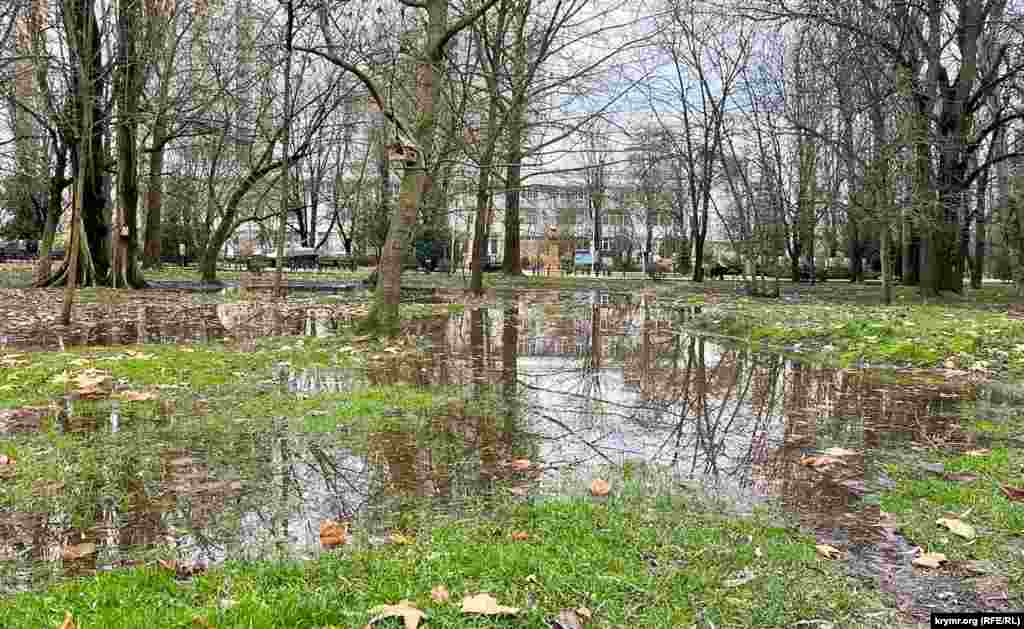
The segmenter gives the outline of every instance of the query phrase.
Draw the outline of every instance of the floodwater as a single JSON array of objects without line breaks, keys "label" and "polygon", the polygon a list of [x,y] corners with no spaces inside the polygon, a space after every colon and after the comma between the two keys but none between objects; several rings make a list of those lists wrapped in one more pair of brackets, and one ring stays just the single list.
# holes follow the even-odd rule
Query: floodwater
[{"label": "floodwater", "polygon": [[[310,557],[318,552],[318,525],[324,519],[349,520],[375,544],[404,522],[405,512],[425,507],[458,513],[499,499],[536,500],[548,495],[585,493],[592,478],[605,478],[649,492],[699,495],[742,512],[760,504],[782,509],[821,541],[851,550],[851,569],[902,595],[907,609],[986,607],[950,579],[917,575],[910,567],[912,546],[878,508],[877,494],[893,484],[881,467],[889,450],[916,447],[977,448],[959,425],[963,405],[996,406],[1014,403],[973,382],[930,373],[825,367],[684,332],[693,308],[661,307],[652,297],[593,291],[572,292],[534,291],[507,295],[497,307],[473,309],[413,323],[416,337],[431,344],[429,352],[388,354],[361,370],[275,368],[262,389],[278,396],[344,393],[373,383],[444,387],[449,398],[443,406],[371,431],[299,432],[274,417],[239,417],[233,430],[211,434],[202,427],[203,399],[186,409],[164,409],[149,418],[130,417],[118,404],[97,407],[64,399],[51,408],[0,411],[0,443],[52,430],[82,441],[81,455],[59,463],[75,471],[64,480],[38,484],[28,496],[8,496],[0,510],[0,593],[38,587],[50,580],[164,557],[199,564],[278,553]],[[166,316],[156,323],[144,312],[116,339],[109,330],[94,330],[96,338],[156,342],[204,341],[240,333],[329,335],[345,319],[319,307],[285,314],[212,306],[187,324]],[[805,458],[830,448],[847,449],[839,464],[810,466]],[[460,294],[438,294],[433,300],[459,302]],[[403,415],[380,402],[383,414]]]}]

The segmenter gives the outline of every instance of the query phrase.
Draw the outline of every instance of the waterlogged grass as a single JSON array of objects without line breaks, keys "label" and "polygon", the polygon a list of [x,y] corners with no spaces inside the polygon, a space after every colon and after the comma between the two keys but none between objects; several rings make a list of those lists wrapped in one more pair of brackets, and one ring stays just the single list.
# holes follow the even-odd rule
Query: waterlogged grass
[{"label": "waterlogged grass", "polygon": [[845,365],[863,361],[872,364],[905,365],[923,367],[943,366],[1024,375],[1024,321],[1010,319],[1005,310],[966,307],[958,304],[926,304],[884,306],[843,303],[790,303],[740,298],[724,307],[707,309],[698,321],[699,327],[755,342],[767,347],[792,347],[798,344],[800,351],[815,353],[826,359]]},{"label": "waterlogged grass", "polygon": [[[1003,488],[1024,489],[1024,460],[1018,440],[1024,429],[1024,414],[1017,410],[995,416],[992,410],[982,413],[967,410],[963,426],[977,441],[991,447],[976,447],[966,451],[918,450],[897,454],[893,462],[886,464],[886,473],[896,482],[895,487],[881,494],[880,507],[899,521],[901,534],[927,551],[946,554],[950,562],[940,570],[953,574],[978,576],[978,572],[965,570],[965,566],[981,562],[988,567],[982,574],[1005,580],[1013,609],[1024,605],[1024,502],[1012,499]],[[941,519],[957,519],[973,527],[975,536],[961,537],[937,521]]]},{"label": "waterlogged grass", "polygon": [[[812,539],[758,517],[739,519],[718,515],[677,501],[613,498],[604,504],[585,499],[561,499],[541,503],[499,506],[491,518],[448,519],[406,534],[413,542],[371,548],[360,542],[357,530],[354,544],[309,562],[233,563],[185,581],[177,581],[170,572],[153,566],[109,573],[0,601],[0,626],[11,629],[57,626],[69,611],[80,628],[193,627],[362,627],[370,620],[372,607],[408,600],[429,614],[428,627],[508,626],[541,628],[562,609],[587,608],[593,615],[591,627],[687,627],[791,627],[801,620],[827,620],[841,627],[897,626],[882,602],[816,554]],[[487,620],[460,613],[462,596],[489,591],[502,604],[521,608],[516,618]],[[442,584],[452,593],[449,602],[434,601],[429,592]]]}]

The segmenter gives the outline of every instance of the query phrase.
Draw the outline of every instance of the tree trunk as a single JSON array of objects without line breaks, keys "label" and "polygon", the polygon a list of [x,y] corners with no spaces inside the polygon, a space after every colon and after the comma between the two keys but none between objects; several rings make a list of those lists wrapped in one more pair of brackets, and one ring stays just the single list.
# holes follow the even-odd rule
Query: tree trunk
[{"label": "tree trunk", "polygon": [[[521,150],[520,145],[522,141],[520,137],[509,137],[510,149],[508,154],[509,164],[506,171],[506,184],[508,191],[505,196],[505,223],[503,271],[506,276],[522,276],[521,257],[520,226],[521,189]],[[509,129],[510,136],[517,126],[514,122]]]},{"label": "tree trunk", "polygon": [[473,249],[471,259],[471,276],[470,289],[478,294],[482,294],[483,289],[482,280],[482,268],[488,234],[487,221],[490,210],[488,202],[490,198],[490,160],[481,164],[480,173],[478,181],[476,211],[474,230]]},{"label": "tree trunk", "polygon": [[284,38],[285,58],[284,62],[283,119],[283,128],[281,136],[282,150],[281,203],[278,231],[276,239],[276,265],[273,284],[274,299],[281,299],[284,294],[282,283],[285,258],[285,243],[287,231],[289,210],[289,202],[291,194],[290,173],[290,133],[292,121],[291,103],[292,99],[291,89],[292,43],[294,19],[294,6],[291,0],[286,0],[286,18]]},{"label": "tree trunk", "polygon": [[[63,8],[65,27],[78,58],[73,68],[74,104],[78,118],[74,123],[79,135],[78,143],[72,150],[72,171],[81,193],[79,204],[82,228],[81,249],[86,254],[74,270],[77,274],[77,285],[86,286],[109,280],[110,263],[109,246],[110,228],[107,220],[105,189],[102,173],[106,159],[104,149],[105,111],[101,100],[103,69],[101,54],[101,43],[92,0],[66,0]],[[69,255],[60,269],[36,286],[59,286],[65,283],[69,270]]]},{"label": "tree trunk", "polygon": [[140,0],[128,0],[119,7],[118,20],[119,35],[117,84],[118,92],[117,145],[117,199],[120,206],[120,224],[115,226],[112,249],[114,253],[115,262],[111,275],[111,285],[138,288],[145,286],[137,264],[137,214],[139,190],[138,183],[138,141],[139,97],[143,88],[142,79],[143,64],[140,57],[137,40],[141,23],[141,11]]},{"label": "tree trunk", "polygon": [[149,167],[146,197],[147,201],[143,264],[144,268],[157,268],[161,267],[162,245],[162,214],[163,168],[165,148],[166,126],[167,122],[164,113],[160,112],[157,116],[152,131],[153,136],[152,147],[149,157]]},{"label": "tree trunk", "polygon": [[[50,276],[51,268],[51,261],[50,257],[58,223],[63,209],[63,191],[69,182],[65,178],[67,163],[67,148],[62,142],[55,147],[55,161],[54,172],[49,181],[48,187],[47,212],[39,250],[39,256],[34,276],[36,282],[43,282]],[[70,251],[70,242],[65,248],[66,254]]]}]

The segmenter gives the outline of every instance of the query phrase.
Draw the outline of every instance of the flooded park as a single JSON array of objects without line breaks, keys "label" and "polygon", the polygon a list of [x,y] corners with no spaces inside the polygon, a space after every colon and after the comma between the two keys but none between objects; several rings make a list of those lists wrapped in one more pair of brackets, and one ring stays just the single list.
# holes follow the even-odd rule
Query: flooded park
[{"label": "flooded park", "polygon": [[[64,350],[71,365],[98,367],[93,381],[79,379],[45,404],[0,408],[0,448],[43,461],[28,478],[15,466],[0,466],[0,594],[36,590],[59,580],[174,558],[177,566],[206,567],[269,556],[308,559],[322,553],[322,521],[345,522],[368,547],[392,544],[394,532],[425,526],[435,517],[485,517],[502,503],[532,504],[562,496],[585,496],[596,480],[649,497],[676,496],[737,517],[765,509],[847,555],[846,571],[891,595],[912,618],[952,606],[985,611],[1011,603],[1005,596],[970,584],[985,571],[967,560],[944,572],[927,573],[910,564],[924,543],[903,533],[899,518],[883,509],[886,493],[897,485],[889,466],[897,462],[921,477],[964,484],[983,480],[921,459],[919,452],[984,453],[1001,446],[1021,447],[1021,435],[980,435],[963,427],[969,417],[1005,417],[1019,410],[1024,391],[960,371],[827,366],[793,352],[780,353],[693,331],[688,324],[702,307],[668,304],[653,295],[594,290],[508,291],[481,305],[462,306],[463,294],[441,290],[413,295],[423,311],[395,342],[365,349],[346,331],[363,306],[341,296],[311,304],[208,303],[182,308],[141,307],[78,329],[3,336],[5,366],[27,365],[35,356]],[[167,344],[198,355],[211,345],[231,354],[259,353],[267,339],[281,341],[285,352],[333,340],[328,355],[361,357],[359,364],[304,364],[293,360],[261,359],[259,368],[222,373],[202,389],[179,381],[175,364],[161,365],[160,383],[141,392],[125,381],[99,375],[105,361],[140,361]],[[1024,541],[1018,536],[1003,552],[1021,553]]]}]

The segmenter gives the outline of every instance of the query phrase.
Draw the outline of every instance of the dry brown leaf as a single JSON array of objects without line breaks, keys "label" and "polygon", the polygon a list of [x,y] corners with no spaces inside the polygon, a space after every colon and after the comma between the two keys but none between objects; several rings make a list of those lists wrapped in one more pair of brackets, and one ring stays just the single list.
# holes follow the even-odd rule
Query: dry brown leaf
[{"label": "dry brown leaf", "polygon": [[976,530],[970,525],[957,518],[941,518],[936,521],[938,525],[943,526],[955,534],[966,539],[974,539],[976,536]]},{"label": "dry brown leaf", "polygon": [[530,536],[527,532],[521,531],[516,531],[511,533],[511,539],[515,541],[524,541],[529,540]]},{"label": "dry brown leaf", "polygon": [[577,614],[587,620],[590,620],[592,617],[592,613],[590,609],[585,607],[580,607],[575,610]]},{"label": "dry brown leaf", "polygon": [[824,449],[824,454],[831,457],[838,457],[853,456],[858,454],[858,452],[851,450],[839,447],[831,447],[825,450]]},{"label": "dry brown leaf", "polygon": [[808,456],[801,458],[800,462],[802,465],[814,467],[823,467],[835,464],[845,465],[844,461],[838,458],[830,456],[826,456]]},{"label": "dry brown leaf", "polygon": [[592,496],[599,497],[607,496],[610,491],[610,485],[607,480],[599,479],[594,479],[590,486],[590,492]]},{"label": "dry brown leaf", "polygon": [[67,546],[62,549],[61,555],[64,560],[75,560],[83,558],[95,553],[97,549],[96,544],[89,542]]},{"label": "dry brown leaf", "polygon": [[554,629],[582,629],[583,622],[580,618],[576,611],[567,609],[562,609],[554,620],[549,621]]},{"label": "dry brown leaf", "polygon": [[405,629],[417,629],[421,620],[426,616],[424,612],[414,607],[411,602],[404,600],[395,605],[385,605],[377,607],[371,610],[370,613],[375,615],[366,626],[366,629],[371,629],[372,625],[386,618],[402,618],[404,623]]},{"label": "dry brown leaf", "polygon": [[498,615],[514,615],[520,612],[519,608],[504,606],[498,604],[495,598],[487,593],[480,593],[473,596],[465,596],[462,602],[462,613],[478,614],[491,616]]},{"label": "dry brown leaf", "polygon": [[156,399],[157,395],[151,392],[139,391],[127,391],[119,393],[118,397],[126,401],[148,401]]},{"label": "dry brown leaf", "polygon": [[320,539],[321,543],[324,548],[332,548],[346,543],[348,534],[348,523],[341,523],[331,520],[326,520],[320,523]]},{"label": "dry brown leaf", "polygon": [[515,459],[510,461],[509,465],[514,471],[518,471],[520,472],[529,470],[531,464],[530,460],[526,459]]},{"label": "dry brown leaf", "polygon": [[940,567],[940,564],[948,560],[944,553],[924,553],[913,560],[912,563],[914,566],[930,568],[936,568]]},{"label": "dry brown leaf", "polygon": [[64,620],[58,629],[76,629],[76,625],[73,619],[73,615],[70,611],[66,611]]},{"label": "dry brown leaf", "polygon": [[1002,492],[1006,495],[1009,500],[1014,501],[1024,501],[1024,488],[1013,487],[1005,485],[1001,485],[1000,488]]},{"label": "dry brown leaf", "polygon": [[842,551],[830,545],[824,544],[821,544],[814,546],[819,554],[829,559],[837,559],[842,558],[843,554]]},{"label": "dry brown leaf", "polygon": [[431,591],[431,599],[438,603],[447,603],[450,599],[450,593],[444,584],[440,584],[433,587]]},{"label": "dry brown leaf", "polygon": [[202,616],[197,615],[192,618],[192,623],[194,626],[201,627],[205,629],[212,629],[213,626],[208,619]]}]

